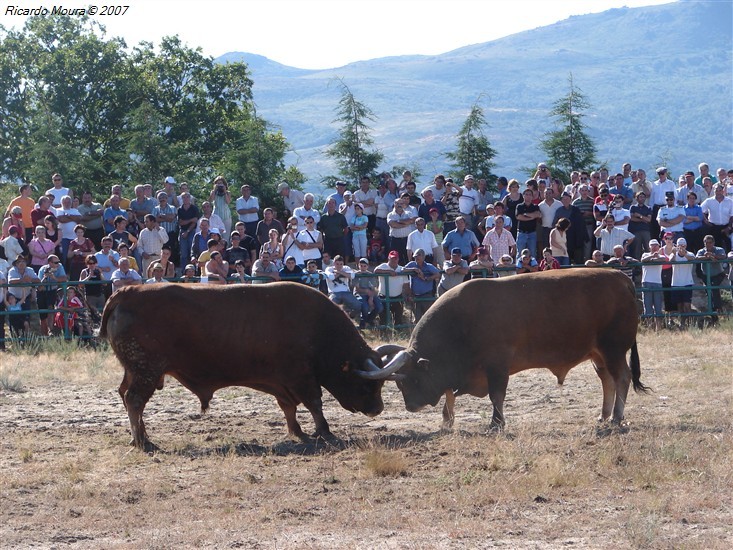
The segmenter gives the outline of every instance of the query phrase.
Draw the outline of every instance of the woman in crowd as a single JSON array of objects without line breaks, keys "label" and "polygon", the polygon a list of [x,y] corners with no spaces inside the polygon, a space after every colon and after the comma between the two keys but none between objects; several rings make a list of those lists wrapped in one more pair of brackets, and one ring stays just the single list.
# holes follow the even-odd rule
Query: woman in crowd
[{"label": "woman in crowd", "polygon": [[228,183],[223,176],[219,176],[214,179],[212,191],[210,191],[209,200],[213,205],[213,213],[218,215],[224,223],[225,229],[225,235],[229,235],[231,231],[232,221],[232,217],[230,205],[232,198],[228,187]]},{"label": "woman in crowd", "polygon": [[166,279],[171,279],[176,277],[174,262],[170,261],[171,253],[170,246],[164,245],[161,251],[161,254],[159,262],[153,262],[148,266],[147,277],[148,279],[153,277],[153,269],[152,271],[153,264],[160,264],[163,268],[163,273],[162,277]]},{"label": "woman in crowd", "polygon": [[512,222],[510,230],[516,240],[516,229],[517,225],[516,214],[516,207],[523,202],[523,198],[519,191],[519,182],[515,179],[511,179],[508,184],[508,193],[502,201],[505,206],[505,214],[511,218]]},{"label": "woman in crowd", "polygon": [[47,263],[48,256],[54,253],[56,247],[55,243],[46,238],[46,228],[40,225],[35,228],[34,237],[28,245],[30,253],[30,267],[37,273],[39,273],[40,268]]},{"label": "woman in crowd", "polygon": [[88,284],[80,285],[80,289],[83,293],[86,299],[87,305],[100,315],[104,307],[105,301],[103,279],[101,271],[98,266],[97,258],[92,253],[85,258],[86,266],[80,274],[79,281]]},{"label": "woman in crowd", "polygon": [[59,223],[56,217],[52,215],[48,215],[43,218],[43,224],[46,230],[45,233],[46,238],[54,243],[55,247],[54,253],[58,252],[58,247],[60,243]]},{"label": "woman in crowd", "polygon": [[271,260],[279,269],[282,268],[283,252],[283,248],[281,242],[279,241],[280,237],[278,230],[274,228],[269,230],[268,234],[269,240],[261,246],[260,255],[261,256],[263,252],[269,252]]},{"label": "woman in crowd", "polygon": [[85,268],[85,261],[87,256],[96,252],[93,242],[85,236],[86,231],[86,227],[78,223],[74,228],[75,238],[69,244],[67,256],[68,262],[68,270],[70,280],[78,281],[82,270]]},{"label": "woman in crowd", "polygon": [[570,266],[570,260],[567,248],[567,231],[571,224],[571,222],[566,218],[560,218],[557,222],[555,226],[551,231],[549,237],[552,256],[556,259],[560,266]]}]

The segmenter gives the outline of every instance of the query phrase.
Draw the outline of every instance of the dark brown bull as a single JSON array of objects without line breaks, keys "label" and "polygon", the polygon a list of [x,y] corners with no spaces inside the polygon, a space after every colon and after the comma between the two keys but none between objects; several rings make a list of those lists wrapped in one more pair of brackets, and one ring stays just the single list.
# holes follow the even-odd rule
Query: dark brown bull
[{"label": "dark brown bull", "polygon": [[382,410],[381,389],[384,381],[365,378],[366,372],[376,372],[382,364],[379,350],[372,350],[340,308],[319,292],[298,283],[274,283],[265,285],[214,286],[167,284],[126,287],[116,292],[107,303],[104,310],[100,336],[106,336],[125,371],[119,390],[128,413],[134,444],[141,449],[154,447],[148,440],[142,416],[146,404],[156,389],[162,389],[165,375],[171,375],[198,397],[205,412],[215,391],[226,386],[247,386],[273,395],[284,412],[289,434],[307,439],[296,419],[296,408],[301,402],[313,416],[316,436],[331,437],[329,426],[322,412],[322,387],[331,393],[345,409],[376,417]]},{"label": "dark brown bull", "polygon": [[[562,384],[569,370],[583,361],[592,360],[603,387],[603,402],[600,419],[621,422],[631,380],[636,392],[648,390],[640,381],[640,368],[636,337],[639,319],[633,283],[622,273],[605,269],[584,269],[558,270],[491,280],[473,280],[458,286],[440,297],[416,326],[406,350],[396,346],[381,351],[398,352],[383,371],[396,375],[408,410],[416,411],[427,405],[436,405],[442,395],[447,395],[443,411],[444,427],[452,427],[454,397],[465,393],[482,398],[488,394],[493,405],[492,427],[504,427],[503,405],[510,375],[531,368],[549,368]],[[625,355],[631,349],[630,369]],[[376,379],[384,376],[376,370],[372,375]]]}]

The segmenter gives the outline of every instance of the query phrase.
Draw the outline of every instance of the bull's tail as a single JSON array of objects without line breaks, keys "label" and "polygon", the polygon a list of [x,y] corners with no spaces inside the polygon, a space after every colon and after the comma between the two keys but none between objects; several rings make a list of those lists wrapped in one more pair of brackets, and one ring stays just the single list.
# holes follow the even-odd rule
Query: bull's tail
[{"label": "bull's tail", "polygon": [[636,393],[640,392],[647,393],[652,390],[640,382],[640,361],[637,346],[637,342],[635,341],[631,349],[630,364],[632,375],[633,387]]},{"label": "bull's tail", "polygon": [[99,331],[98,337],[103,338],[107,338],[107,325],[110,317],[113,311],[119,303],[119,297],[115,295],[120,293],[115,293],[108,299],[106,303],[103,311],[101,325]]}]

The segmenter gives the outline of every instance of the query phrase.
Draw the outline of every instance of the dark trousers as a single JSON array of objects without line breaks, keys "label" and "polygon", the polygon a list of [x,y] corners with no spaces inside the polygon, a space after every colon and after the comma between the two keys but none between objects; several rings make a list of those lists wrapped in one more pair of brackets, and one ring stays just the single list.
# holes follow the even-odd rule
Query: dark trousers
[{"label": "dark trousers", "polygon": [[406,247],[407,243],[407,237],[390,237],[390,245],[389,247],[390,251],[394,250],[399,253],[399,262],[402,266],[407,263],[407,251]]},{"label": "dark trousers", "polygon": [[[380,296],[381,299],[385,306],[380,315],[380,323],[383,325],[387,325],[387,308],[392,316],[392,325],[399,325],[403,324],[403,319],[404,307],[402,301],[391,301],[388,308],[387,307],[386,297]],[[397,296],[395,300],[400,299]]]},{"label": "dark trousers", "polygon": [[730,241],[729,237],[724,235],[722,232],[726,225],[709,225],[711,226],[706,226],[709,234],[713,236],[715,240],[715,245],[722,248],[727,252],[731,251],[730,245]]},{"label": "dark trousers", "polygon": [[325,237],[324,240],[324,250],[329,253],[332,259],[337,255],[344,256],[344,238],[342,237],[331,238]]}]

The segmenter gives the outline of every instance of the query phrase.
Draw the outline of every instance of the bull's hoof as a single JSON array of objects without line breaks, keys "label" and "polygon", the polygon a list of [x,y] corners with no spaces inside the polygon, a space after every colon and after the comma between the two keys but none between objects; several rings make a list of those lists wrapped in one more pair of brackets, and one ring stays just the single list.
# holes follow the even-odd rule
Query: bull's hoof
[{"label": "bull's hoof", "polygon": [[314,432],[312,436],[314,439],[319,440],[325,441],[330,443],[334,443],[340,440],[335,436],[328,430],[319,430]]},{"label": "bull's hoof", "polygon": [[143,442],[139,443],[133,437],[129,444],[134,447],[144,452],[151,453],[160,451],[159,447],[146,438]]}]

